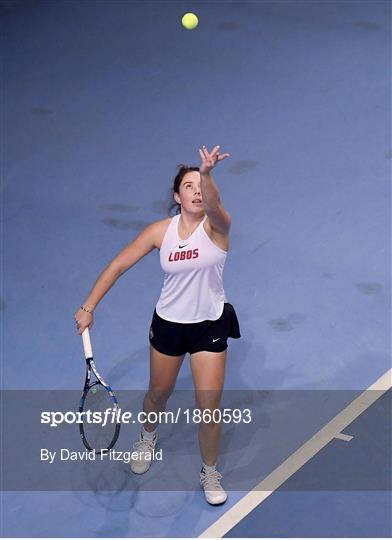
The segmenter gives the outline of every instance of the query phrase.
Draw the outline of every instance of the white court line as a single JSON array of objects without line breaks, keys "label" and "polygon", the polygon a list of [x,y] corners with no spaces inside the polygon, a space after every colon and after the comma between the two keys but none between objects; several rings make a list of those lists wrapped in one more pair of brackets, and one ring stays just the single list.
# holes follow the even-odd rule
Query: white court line
[{"label": "white court line", "polygon": [[354,437],[346,434],[340,433],[339,433],[335,435],[335,438],[338,439],[343,440],[348,442],[352,440],[353,438]]},{"label": "white court line", "polygon": [[255,487],[252,491],[248,493],[199,536],[203,538],[221,538],[255,508],[266,499],[279,487],[334,438],[387,391],[392,387],[392,369],[390,369],[366,390],[353,401],[311,438]]}]

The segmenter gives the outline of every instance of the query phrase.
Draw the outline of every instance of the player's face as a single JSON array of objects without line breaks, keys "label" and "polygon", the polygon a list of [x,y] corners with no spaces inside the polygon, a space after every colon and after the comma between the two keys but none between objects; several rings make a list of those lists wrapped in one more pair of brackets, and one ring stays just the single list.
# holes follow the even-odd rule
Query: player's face
[{"label": "player's face", "polygon": [[185,175],[181,182],[179,190],[179,194],[175,194],[176,201],[181,203],[182,208],[189,212],[194,213],[198,213],[203,212],[203,204],[201,191],[200,184],[200,173],[197,171],[191,171]]}]

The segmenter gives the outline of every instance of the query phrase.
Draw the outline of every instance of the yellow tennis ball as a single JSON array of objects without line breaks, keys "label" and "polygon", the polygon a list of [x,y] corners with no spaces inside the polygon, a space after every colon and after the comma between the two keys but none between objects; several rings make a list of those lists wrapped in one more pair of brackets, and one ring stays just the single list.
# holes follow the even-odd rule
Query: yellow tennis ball
[{"label": "yellow tennis ball", "polygon": [[182,18],[182,24],[186,29],[191,30],[197,27],[198,23],[198,17],[193,13],[186,13]]}]

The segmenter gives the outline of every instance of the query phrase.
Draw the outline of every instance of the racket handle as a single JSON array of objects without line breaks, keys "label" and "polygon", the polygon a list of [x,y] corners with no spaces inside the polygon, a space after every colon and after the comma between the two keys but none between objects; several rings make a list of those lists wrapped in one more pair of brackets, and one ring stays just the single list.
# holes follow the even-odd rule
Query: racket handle
[{"label": "racket handle", "polygon": [[82,335],[83,344],[85,356],[86,359],[94,357],[93,356],[91,343],[88,326],[83,332]]}]

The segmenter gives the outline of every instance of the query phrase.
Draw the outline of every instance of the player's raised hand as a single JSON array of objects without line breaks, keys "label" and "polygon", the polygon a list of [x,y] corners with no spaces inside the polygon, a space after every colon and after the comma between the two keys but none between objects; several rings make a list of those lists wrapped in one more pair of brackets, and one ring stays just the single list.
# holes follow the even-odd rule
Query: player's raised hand
[{"label": "player's raised hand", "polygon": [[221,146],[217,145],[213,149],[210,154],[207,149],[204,145],[199,151],[202,161],[200,168],[200,174],[208,174],[215,166],[218,161],[221,161],[231,155],[228,153],[220,154],[219,150]]}]

